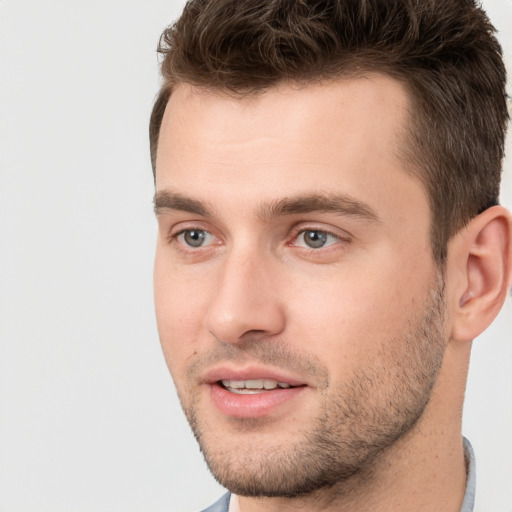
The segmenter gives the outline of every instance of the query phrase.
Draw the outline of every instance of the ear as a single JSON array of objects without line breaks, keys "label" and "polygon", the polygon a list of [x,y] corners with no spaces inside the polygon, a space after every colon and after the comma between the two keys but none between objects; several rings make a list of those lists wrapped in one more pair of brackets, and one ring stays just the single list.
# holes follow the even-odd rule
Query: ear
[{"label": "ear", "polygon": [[509,212],[501,206],[495,206],[486,210],[471,221],[455,239],[449,253],[455,260],[448,264],[458,269],[457,273],[461,278],[458,282],[452,304],[454,313],[451,328],[451,339],[463,341],[471,341],[488,327],[501,309],[511,285],[512,277],[512,218]]}]

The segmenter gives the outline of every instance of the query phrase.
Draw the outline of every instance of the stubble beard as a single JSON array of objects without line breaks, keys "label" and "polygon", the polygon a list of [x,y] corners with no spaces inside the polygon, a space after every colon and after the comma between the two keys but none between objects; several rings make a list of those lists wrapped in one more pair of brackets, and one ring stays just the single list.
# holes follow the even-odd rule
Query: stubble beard
[{"label": "stubble beard", "polygon": [[[371,361],[352,378],[335,389],[328,386],[320,392],[321,413],[305,427],[300,440],[282,444],[254,442],[250,435],[265,427],[265,419],[234,420],[243,436],[238,444],[226,440],[219,442],[209,434],[208,426],[202,419],[199,404],[192,399],[187,407],[181,396],[185,413],[210,470],[219,483],[235,494],[253,497],[281,497],[292,498],[350,481],[355,476],[364,473],[369,474],[379,454],[394,444],[411,430],[421,417],[428,403],[441,366],[447,340],[443,331],[445,308],[443,279],[439,276],[427,300],[421,317],[411,321],[407,332],[399,338],[390,340],[382,356],[385,360],[372,365]],[[247,347],[247,351],[265,361],[277,361],[293,360],[293,356],[282,349],[263,342],[257,349]],[[310,372],[325,373],[316,360],[302,360],[301,364]],[[233,347],[229,344],[224,351],[235,354]]]}]

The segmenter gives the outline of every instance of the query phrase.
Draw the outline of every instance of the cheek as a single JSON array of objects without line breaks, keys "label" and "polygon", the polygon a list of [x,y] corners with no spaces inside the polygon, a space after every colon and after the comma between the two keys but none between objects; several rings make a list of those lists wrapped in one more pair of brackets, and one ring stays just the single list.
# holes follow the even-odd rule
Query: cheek
[{"label": "cheek", "polygon": [[413,272],[404,272],[399,265],[390,265],[380,264],[378,271],[372,272],[366,267],[364,272],[341,272],[323,280],[306,295],[297,291],[289,295],[296,298],[289,312],[294,311],[295,322],[291,339],[299,340],[306,335],[307,348],[317,354],[330,368],[331,377],[356,373],[358,367],[381,358],[384,353],[399,352],[402,347],[391,345],[398,344],[410,327],[411,319],[415,318],[421,310],[427,284],[425,277]]},{"label": "cheek", "polygon": [[161,344],[166,361],[173,378],[182,373],[184,369],[197,350],[206,309],[207,305],[205,298],[208,293],[197,279],[187,279],[186,275],[165,262],[157,252],[154,271],[154,295],[157,325]]}]

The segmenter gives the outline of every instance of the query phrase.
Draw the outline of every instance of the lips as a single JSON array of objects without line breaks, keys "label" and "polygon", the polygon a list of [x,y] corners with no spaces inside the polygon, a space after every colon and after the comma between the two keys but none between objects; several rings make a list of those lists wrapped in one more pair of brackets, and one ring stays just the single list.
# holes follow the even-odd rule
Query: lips
[{"label": "lips", "polygon": [[217,368],[207,373],[204,379],[210,390],[210,396],[213,403],[221,414],[235,418],[256,418],[276,414],[286,409],[288,405],[307,389],[307,384],[301,381],[294,376],[289,376],[268,369],[254,368],[242,370],[238,369]]}]

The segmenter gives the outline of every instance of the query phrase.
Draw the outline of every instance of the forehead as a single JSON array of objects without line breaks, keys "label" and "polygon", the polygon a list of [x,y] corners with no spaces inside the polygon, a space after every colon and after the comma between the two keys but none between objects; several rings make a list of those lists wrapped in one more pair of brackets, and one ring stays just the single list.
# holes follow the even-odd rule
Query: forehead
[{"label": "forehead", "polygon": [[[367,144],[378,142],[371,137],[376,135],[382,145],[391,143],[395,146],[406,123],[408,100],[407,94],[401,83],[382,74],[371,74],[363,77],[343,79],[308,85],[292,83],[284,83],[265,91],[241,96],[218,90],[211,90],[180,83],[174,88],[167,105],[159,137],[166,145],[182,143],[179,139],[180,134],[189,135],[188,130],[193,130],[195,137],[202,146],[206,143],[230,142],[236,143],[251,137],[278,139],[293,148],[302,142],[301,138],[307,135],[304,129],[314,136],[316,142],[322,139],[329,145],[335,135],[331,128],[336,127],[337,131],[351,145],[360,134],[357,128],[365,130]],[[374,131],[368,131],[368,123],[373,125]],[[358,148],[364,141],[360,139]]]},{"label": "forehead", "polygon": [[[409,173],[400,157],[404,132],[407,128],[408,97],[404,88],[399,82],[384,75],[376,74],[312,85],[282,84],[262,93],[240,97],[183,84],[176,87],[169,100],[162,124],[156,163],[156,191],[169,189],[208,201],[243,199],[244,206],[258,199],[269,202],[286,195],[298,195],[306,193],[341,193],[360,199],[367,199],[377,208],[405,200],[402,194],[410,195],[409,187],[418,188],[417,194],[424,196],[421,184]],[[425,196],[420,205],[426,206]]]}]

